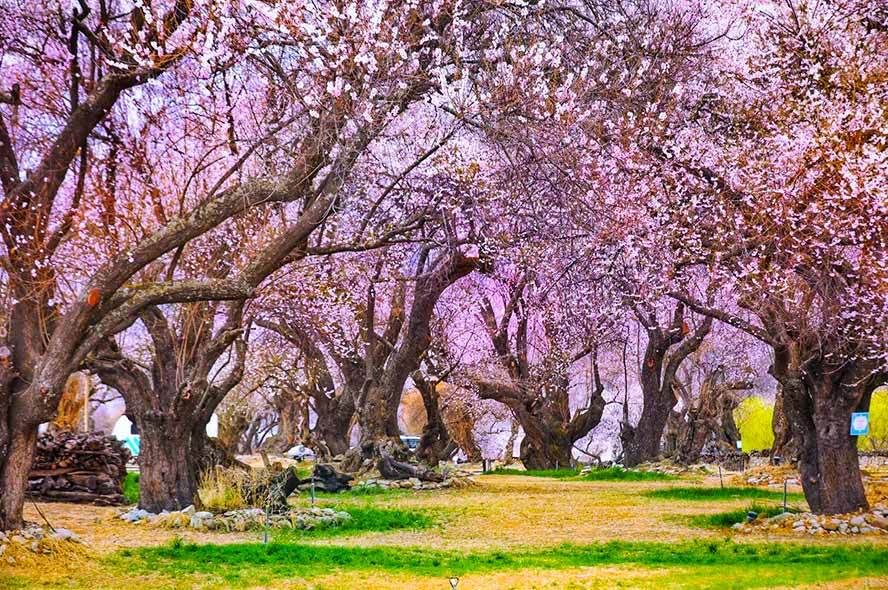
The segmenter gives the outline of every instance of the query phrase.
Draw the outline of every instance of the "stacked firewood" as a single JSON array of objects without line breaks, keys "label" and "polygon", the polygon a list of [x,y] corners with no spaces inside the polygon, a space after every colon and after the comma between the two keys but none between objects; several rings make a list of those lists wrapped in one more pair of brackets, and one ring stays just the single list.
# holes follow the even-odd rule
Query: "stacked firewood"
[{"label": "stacked firewood", "polygon": [[93,433],[83,434],[68,432],[48,432],[39,436],[34,464],[29,477],[29,495],[44,500],[50,500],[111,505],[124,504],[123,485],[126,474],[126,464],[131,455],[123,444],[115,438]]}]

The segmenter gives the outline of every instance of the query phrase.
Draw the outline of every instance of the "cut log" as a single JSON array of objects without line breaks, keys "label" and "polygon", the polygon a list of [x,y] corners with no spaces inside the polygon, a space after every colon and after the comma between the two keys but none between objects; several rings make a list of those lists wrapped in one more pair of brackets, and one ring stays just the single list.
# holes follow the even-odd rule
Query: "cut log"
[{"label": "cut log", "polygon": [[377,462],[377,468],[382,476],[387,479],[394,480],[400,480],[416,478],[422,481],[439,482],[443,481],[444,476],[422,465],[409,463],[395,460],[387,451],[381,449],[379,458]]},{"label": "cut log", "polygon": [[340,472],[330,465],[323,464],[319,464],[314,467],[313,476],[302,480],[299,486],[300,490],[310,489],[313,483],[315,489],[335,493],[350,489],[351,483],[354,479],[352,475]]},{"label": "cut log", "polygon": [[86,503],[105,506],[110,506],[119,505],[125,503],[125,497],[121,494],[100,494],[78,491],[50,490],[41,495],[40,501],[54,501],[78,503]]},{"label": "cut log", "polygon": [[111,505],[124,503],[123,482],[126,476],[126,464],[130,458],[130,453],[121,442],[113,438],[97,434],[81,434],[66,432],[47,432],[38,438],[36,455],[28,480],[28,494],[39,499]]}]

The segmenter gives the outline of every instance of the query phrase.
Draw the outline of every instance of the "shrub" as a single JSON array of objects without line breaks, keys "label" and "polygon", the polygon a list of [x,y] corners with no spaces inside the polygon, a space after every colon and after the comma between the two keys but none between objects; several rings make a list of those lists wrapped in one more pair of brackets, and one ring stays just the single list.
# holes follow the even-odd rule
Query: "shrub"
[{"label": "shrub", "polygon": [[262,507],[264,503],[264,498],[253,496],[252,492],[272,478],[275,474],[264,469],[255,469],[245,470],[241,469],[216,467],[202,474],[198,488],[198,496],[202,508],[208,511],[218,513],[250,507]]},{"label": "shrub", "polygon": [[734,419],[741,433],[742,449],[745,452],[764,450],[770,449],[773,445],[774,439],[772,424],[774,405],[767,402],[757,396],[750,396],[742,401],[734,411]]},{"label": "shrub", "polygon": [[870,432],[868,436],[864,437],[859,437],[859,446],[861,450],[870,451],[888,452],[888,386],[882,386],[873,393],[870,405]]}]

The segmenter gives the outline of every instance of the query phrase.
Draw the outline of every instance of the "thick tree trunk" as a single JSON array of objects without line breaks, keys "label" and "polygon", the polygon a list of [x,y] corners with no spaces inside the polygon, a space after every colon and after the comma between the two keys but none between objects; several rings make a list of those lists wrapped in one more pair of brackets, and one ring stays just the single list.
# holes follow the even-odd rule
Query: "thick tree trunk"
[{"label": "thick tree trunk", "polygon": [[315,405],[317,416],[314,432],[314,437],[318,444],[318,451],[323,455],[329,458],[344,454],[350,449],[350,435],[355,415],[355,394],[354,387],[347,385],[342,390],[332,398],[315,398]]},{"label": "thick tree trunk", "polygon": [[510,435],[503,450],[502,459],[504,465],[508,466],[514,463],[515,458],[514,455],[514,447],[520,430],[520,426],[517,420],[513,419],[510,422]]},{"label": "thick tree trunk", "polygon": [[781,385],[778,382],[778,387],[772,420],[772,428],[774,435],[774,441],[771,451],[771,463],[783,462],[786,463],[794,462],[797,458],[798,451],[794,443],[789,423],[784,410],[784,397]]},{"label": "thick tree trunk", "polygon": [[678,399],[674,391],[676,385],[676,374],[681,364],[690,354],[698,349],[711,329],[713,318],[705,317],[700,325],[692,332],[684,318],[684,306],[680,302],[675,308],[671,324],[666,328],[659,327],[655,312],[636,307],[636,316],[647,330],[648,338],[640,378],[643,397],[643,409],[639,422],[634,428],[625,422],[622,426],[621,437],[624,464],[631,467],[645,462],[658,460],[661,450],[661,442],[667,421]]},{"label": "thick tree trunk", "polygon": [[278,408],[280,421],[277,448],[282,452],[286,451],[296,444],[300,437],[300,410],[298,400],[290,400],[286,403],[280,404]]},{"label": "thick tree trunk", "polygon": [[416,455],[421,460],[432,466],[449,459],[458,448],[456,443],[451,437],[448,429],[443,419],[440,407],[440,396],[438,390],[438,381],[434,380],[430,381],[425,379],[421,372],[417,371],[413,376],[413,380],[422,398],[426,416],[426,424],[423,429]]},{"label": "thick tree trunk", "polygon": [[661,396],[645,396],[644,406],[641,418],[636,426],[625,428],[621,433],[624,454],[623,461],[626,466],[633,467],[641,463],[658,460],[660,454],[662,437],[669,414],[675,402],[675,398],[670,395],[665,401],[660,399]]},{"label": "thick tree trunk", "polygon": [[526,470],[536,470],[567,469],[572,466],[572,446],[573,442],[564,430],[558,426],[553,428],[539,424],[531,432],[541,432],[545,430],[545,434],[541,436],[537,434],[529,434],[527,429],[520,445],[520,458]]},{"label": "thick tree trunk", "polygon": [[844,399],[829,376],[819,381],[820,390],[811,391],[800,377],[778,371],[774,375],[781,379],[784,398],[784,410],[799,451],[798,467],[807,502],[813,512],[821,514],[841,514],[869,508],[859,467],[856,439],[850,435],[850,415],[856,408],[856,403],[842,403]]},{"label": "thick tree trunk", "polygon": [[7,530],[23,528],[23,509],[28,478],[36,449],[37,426],[15,425],[10,431],[8,450],[5,460],[0,467],[0,530]]},{"label": "thick tree trunk", "polygon": [[817,465],[800,465],[800,470],[807,497],[809,488],[817,487],[812,496],[819,498],[819,505],[811,507],[815,512],[829,514],[841,514],[869,508],[859,467],[858,454],[855,437],[849,436],[850,412],[832,412],[815,412],[816,446]]},{"label": "thick tree trunk", "polygon": [[688,412],[687,420],[681,430],[676,457],[679,462],[686,465],[699,461],[707,444],[714,445],[719,456],[737,457],[736,443],[739,438],[739,433],[733,418],[733,411],[737,406],[737,401],[733,391],[752,388],[752,382],[746,381],[722,382],[724,371],[720,368],[708,374],[702,385],[699,396],[693,403]]},{"label": "thick tree trunk", "polygon": [[[360,444],[346,453],[346,459],[343,463],[343,469],[349,472],[357,472],[379,459],[383,448],[391,449],[390,452],[396,454],[396,460],[407,459],[397,426],[397,413],[398,405],[392,401],[392,397],[387,389],[375,384],[367,386],[363,406],[357,408],[357,417],[361,432]],[[394,450],[400,448],[400,453]]]},{"label": "thick tree trunk", "polygon": [[322,421],[319,414],[315,428],[315,437],[322,444],[318,445],[324,447],[325,454],[334,457],[346,453],[350,447],[350,442],[349,438],[352,421],[351,418],[345,419],[341,416],[329,416]]},{"label": "thick tree trunk", "polygon": [[153,416],[144,416],[136,415],[135,419],[141,431],[141,448],[139,460],[141,472],[140,481],[140,507],[151,512],[158,513],[164,510],[180,510],[195,503],[197,488],[197,475],[193,462],[192,433],[187,426],[188,422],[169,415]]}]

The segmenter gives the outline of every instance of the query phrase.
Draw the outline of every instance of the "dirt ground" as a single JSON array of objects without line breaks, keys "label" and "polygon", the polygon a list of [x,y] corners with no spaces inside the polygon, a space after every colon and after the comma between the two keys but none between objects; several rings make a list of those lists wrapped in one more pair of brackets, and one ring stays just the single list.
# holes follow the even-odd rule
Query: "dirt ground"
[{"label": "dirt ground", "polygon": [[[722,512],[747,506],[748,501],[672,501],[647,497],[644,492],[663,487],[693,483],[718,486],[718,479],[672,482],[594,482],[498,475],[478,477],[478,486],[466,489],[413,492],[386,499],[384,506],[421,510],[436,514],[440,524],[426,530],[373,533],[316,540],[312,543],[354,546],[403,546],[428,547],[443,550],[517,550],[537,549],[567,542],[580,544],[616,540],[674,542],[700,538],[724,538],[725,531],[696,528],[686,522],[685,516]],[[0,589],[4,574],[18,576],[18,588],[63,588],[71,577],[82,580],[92,574],[105,581],[95,588],[158,589],[157,581],[143,577],[130,580],[109,580],[96,559],[127,548],[166,544],[176,537],[195,543],[239,543],[259,541],[260,534],[175,531],[127,523],[115,518],[116,509],[45,503],[38,506],[54,526],[68,528],[80,535],[92,555],[79,563],[55,563],[48,557],[45,566],[0,566]],[[459,589],[552,588],[670,587],[681,569],[634,568],[628,565],[569,570],[520,572],[512,571],[464,576]],[[442,588],[440,580],[408,579],[395,575],[366,572],[350,572],[307,580],[288,580],[274,584],[273,588],[363,588]],[[879,537],[803,538],[805,543],[878,543],[888,546],[888,535]],[[815,586],[823,588],[888,588],[887,580],[870,578]],[[736,536],[740,542],[801,540],[787,533]],[[26,519],[36,522],[42,521],[34,506],[28,505]]]}]

